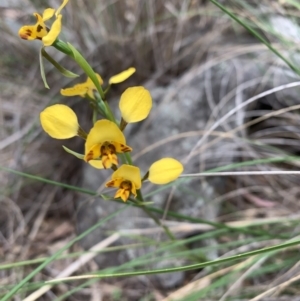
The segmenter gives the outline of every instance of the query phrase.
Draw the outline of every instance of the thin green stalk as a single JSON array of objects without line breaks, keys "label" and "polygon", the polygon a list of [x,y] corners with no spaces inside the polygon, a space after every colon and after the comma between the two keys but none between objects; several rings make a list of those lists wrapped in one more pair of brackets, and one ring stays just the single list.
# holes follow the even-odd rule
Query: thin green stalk
[{"label": "thin green stalk", "polygon": [[[163,228],[166,234],[170,239],[172,241],[176,241],[176,239],[173,234],[167,226],[163,225],[160,221],[148,208],[144,206],[140,206],[140,207],[148,216],[154,220],[154,221],[158,226]],[[142,194],[140,189],[138,189],[137,192],[137,197],[139,201],[143,203],[144,201]]]},{"label": "thin green stalk", "polygon": [[106,100],[103,100],[104,104],[105,105],[108,119],[109,119],[115,123],[117,124],[116,120]]},{"label": "thin green stalk", "polygon": [[[225,228],[235,232],[241,232],[246,234],[259,235],[266,235],[271,238],[275,236],[266,231],[258,231],[249,229],[245,227],[234,228],[223,224],[202,219],[191,217],[176,213],[177,212],[168,211],[166,216],[169,216],[188,221],[196,223],[207,224],[212,226],[218,229],[223,229]],[[101,197],[104,199],[109,199],[105,195],[99,194],[94,191],[66,184],[46,179],[36,176],[14,170],[0,166],[0,170],[2,170],[21,176],[25,177],[45,183],[61,187],[82,193],[96,197]],[[156,212],[162,214],[165,212],[161,209],[150,206],[146,208],[152,212]],[[277,234],[275,238],[289,238],[284,236]],[[133,203],[133,206],[137,207],[141,207],[140,205]],[[115,199],[110,199],[116,202],[124,203]],[[299,161],[299,157],[294,157],[298,159]],[[245,163],[247,162],[242,162]]]},{"label": "thin green stalk", "polygon": [[93,114],[92,119],[93,124],[95,124],[97,120],[97,110],[93,110]]},{"label": "thin green stalk", "polygon": [[235,21],[246,29],[268,48],[283,61],[296,73],[300,76],[300,69],[296,68],[293,64],[278,51],[267,41],[255,30],[249,26],[241,20],[234,14],[228,10],[228,9],[218,2],[214,0],[208,0],[212,3],[219,8],[230,17]]},{"label": "thin green stalk", "polygon": [[58,50],[68,55],[68,56],[72,56],[73,54],[71,50],[66,43],[61,40],[57,39],[52,45],[54,47]]},{"label": "thin green stalk", "polygon": [[93,69],[90,65],[77,49],[72,45],[69,43],[67,43],[67,45],[72,53],[73,54],[69,54],[77,63],[83,70],[92,81],[94,84],[97,90],[102,101],[104,101],[105,96],[102,88]]},{"label": "thin green stalk", "polygon": [[[300,240],[296,240],[288,243],[285,243],[270,247],[268,247],[253,251],[251,251],[228,257],[196,264],[188,265],[180,267],[170,268],[151,270],[147,270],[134,272],[130,272],[110,274],[101,275],[101,274],[86,275],[85,279],[96,278],[100,279],[104,278],[121,277],[130,277],[144,275],[149,275],[167,273],[171,273],[199,269],[210,266],[217,265],[249,257],[260,254],[263,254],[284,249],[300,244]],[[73,281],[72,277],[63,279],[59,279],[55,281],[50,281],[46,282],[51,284],[64,282],[67,281]]]}]

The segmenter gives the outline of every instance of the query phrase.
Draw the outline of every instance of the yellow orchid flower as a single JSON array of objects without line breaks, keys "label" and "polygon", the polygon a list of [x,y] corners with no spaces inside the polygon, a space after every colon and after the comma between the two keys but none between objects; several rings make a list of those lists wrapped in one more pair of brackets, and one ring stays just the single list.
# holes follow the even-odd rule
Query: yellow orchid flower
[{"label": "yellow orchid flower", "polygon": [[[73,86],[65,89],[61,89],[60,92],[63,96],[78,96],[85,97],[86,93],[90,98],[95,99],[93,91],[95,90],[96,91],[97,90],[94,84],[90,78],[86,78],[88,79],[83,83],[80,83]],[[96,76],[101,86],[103,83],[103,81],[100,75],[96,73]]]},{"label": "yellow orchid flower", "polygon": [[65,105],[59,104],[48,107],[40,113],[40,121],[43,129],[47,133],[53,138],[58,139],[67,139],[81,134],[81,129],[79,125],[77,117],[75,113],[72,109]]},{"label": "yellow orchid flower", "polygon": [[[132,193],[135,198],[137,194],[136,190],[141,188],[142,184],[142,181],[139,168],[135,166],[129,165],[124,164],[112,174],[110,182],[105,183],[106,187],[111,187],[118,188],[117,192],[113,198],[121,198],[125,203]],[[177,179],[182,172],[183,168],[182,164],[178,161],[172,158],[164,158],[155,162],[150,166],[148,180],[154,184],[166,184],[173,181]]]},{"label": "yellow orchid flower", "polygon": [[93,127],[90,131],[87,137],[85,145],[85,154],[84,159],[87,163],[93,160],[101,159],[104,168],[109,168],[113,165],[118,165],[117,153],[121,153],[133,151],[130,147],[126,145],[126,140],[124,135],[117,125],[109,120],[104,119],[96,122]]},{"label": "yellow orchid flower", "polygon": [[[61,22],[62,16],[60,13],[69,0],[64,0],[60,7],[56,10],[53,8],[48,8],[43,12],[42,17],[39,13],[34,13],[35,18],[36,16],[37,21],[35,25],[26,25],[20,28],[19,32],[19,36],[23,39],[28,40],[36,40],[34,39],[42,40],[44,46],[51,46],[57,38],[61,31]],[[55,15],[56,18],[52,25],[50,29],[48,29],[45,22],[50,19]]]},{"label": "yellow orchid flower", "polygon": [[120,197],[125,203],[131,194],[133,194],[135,198],[137,194],[136,190],[141,188],[142,183],[141,181],[140,170],[138,167],[124,164],[112,174],[111,179],[110,181],[106,183],[106,187],[113,187],[118,188],[118,189],[114,197],[114,198],[118,198]]},{"label": "yellow orchid flower", "polygon": [[[86,82],[77,84],[72,87],[67,88],[65,89],[61,89],[60,93],[64,96],[79,96],[83,97],[87,94],[90,98],[95,99],[94,96],[93,91],[97,89],[89,77]],[[129,78],[136,70],[136,69],[132,67],[116,75],[112,76],[109,80],[109,85],[113,84],[117,84],[122,82]],[[103,85],[103,80],[100,75],[96,73],[96,75],[99,81],[100,85]]]},{"label": "yellow orchid flower", "polygon": [[127,89],[122,93],[119,104],[119,108],[121,112],[123,120],[127,123],[133,123],[138,122],[147,118],[152,107],[152,98],[150,92],[142,86],[138,86],[134,87],[131,87]]}]

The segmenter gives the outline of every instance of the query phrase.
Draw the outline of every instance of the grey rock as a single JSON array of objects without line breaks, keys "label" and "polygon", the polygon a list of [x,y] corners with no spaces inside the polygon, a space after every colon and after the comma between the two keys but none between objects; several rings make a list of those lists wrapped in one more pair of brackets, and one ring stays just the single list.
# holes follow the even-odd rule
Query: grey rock
[{"label": "grey rock", "polygon": [[[135,163],[145,173],[153,162],[164,157],[173,157],[185,163],[185,173],[193,173],[232,163],[243,153],[240,149],[246,148],[244,152],[251,152],[251,148],[241,146],[239,138],[245,138],[248,134],[248,130],[239,130],[233,138],[223,138],[212,143],[220,132],[225,133],[242,124],[248,119],[247,110],[255,109],[256,102],[235,112],[214,129],[213,135],[203,138],[204,131],[210,128],[232,109],[241,104],[247,99],[256,94],[260,86],[265,66],[258,66],[254,64],[252,59],[242,58],[222,63],[206,71],[200,66],[194,68],[176,80],[168,87],[155,87],[150,89],[154,102],[153,108],[149,118],[141,123],[130,125],[126,128],[127,144],[134,148],[132,155]],[[218,203],[211,203],[218,195],[224,193],[228,184],[226,178],[219,177],[178,182],[174,184],[174,193],[169,205],[169,210],[192,217],[214,221],[218,215],[219,207]],[[82,241],[84,248],[90,247],[106,237],[110,233],[114,231],[151,228],[156,226],[141,209],[130,207],[108,222]],[[97,198],[89,201],[81,201],[78,217],[78,229],[80,233],[98,220],[114,212],[125,205]],[[128,249],[100,255],[97,259],[99,266],[104,267],[112,265],[116,266],[154,251],[156,247],[150,246],[139,249]],[[105,183],[111,172],[97,170],[85,165],[84,170],[84,187],[96,190]],[[148,279],[167,289],[182,284],[184,277],[184,272],[155,275]],[[155,260],[147,265],[149,269],[183,265],[189,262],[181,258],[159,261],[161,255],[153,254]],[[170,190],[168,189],[145,199],[153,202],[155,207],[165,208]],[[157,187],[146,182],[143,186],[144,195],[150,192]],[[146,236],[158,242],[167,240],[165,235]],[[273,77],[265,82],[262,90],[266,90],[272,86]],[[287,72],[280,82],[291,82],[291,74]],[[207,258],[214,259],[220,255],[216,251],[206,254]],[[124,238],[118,244],[133,242],[132,238]],[[280,91],[282,100],[282,94],[290,95],[292,90]],[[192,150],[196,153],[186,161],[187,156]],[[150,146],[154,148],[146,152],[141,152]],[[243,66],[243,72],[239,75],[239,66]],[[263,98],[261,102],[269,102],[269,98]],[[155,147],[157,141],[162,141],[161,145]],[[292,93],[300,93],[295,88]],[[276,78],[276,69],[272,75]],[[164,254],[171,255],[171,250]],[[281,102],[278,106],[286,106]],[[113,193],[106,189],[105,193]],[[175,138],[181,133],[181,138]],[[209,245],[214,241],[207,241]],[[182,133],[186,133],[184,138]],[[205,146],[210,143],[209,147]]]}]

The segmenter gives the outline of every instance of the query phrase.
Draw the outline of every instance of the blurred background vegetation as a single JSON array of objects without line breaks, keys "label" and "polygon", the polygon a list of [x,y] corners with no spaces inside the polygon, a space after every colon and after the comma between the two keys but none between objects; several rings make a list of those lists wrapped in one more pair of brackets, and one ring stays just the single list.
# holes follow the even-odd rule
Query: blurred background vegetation
[{"label": "blurred background vegetation", "polygon": [[[199,85],[208,100],[207,85],[219,96],[226,81],[233,81],[232,105],[237,106],[246,99],[277,86],[299,80],[299,76],[300,4],[294,0],[269,0],[259,1],[227,0],[219,1],[230,12],[276,48],[289,61],[290,67],[247,30],[208,0],[88,0],[71,0],[64,10],[62,39],[76,45],[98,73],[107,78],[133,65],[138,70],[135,76],[111,91],[112,97],[117,97],[129,85],[146,85],[150,90],[159,87],[168,90],[176,80],[183,87],[196,76],[203,75],[203,85]],[[44,183],[43,178],[82,188],[83,179],[82,164],[63,152],[60,142],[49,139],[42,131],[39,122],[39,113],[47,105],[58,102],[70,105],[79,113],[80,124],[84,124],[90,117],[90,112],[82,107],[79,98],[67,99],[60,97],[59,90],[74,83],[71,79],[64,78],[46,62],[45,66],[50,90],[45,90],[40,75],[38,54],[41,43],[21,40],[18,36],[19,26],[35,23],[32,12],[41,12],[48,7],[59,7],[61,0],[0,0],[0,7],[0,188],[0,297],[4,296],[42,262],[76,237],[78,195],[74,189],[52,183]],[[187,274],[179,285],[166,288],[140,277],[133,277],[63,283],[47,289],[44,293],[26,300],[238,300],[299,301],[299,281],[300,277],[299,250],[297,246],[198,269]],[[192,234],[179,240],[189,249],[185,252],[175,247],[172,259],[188,258],[188,263],[198,263],[272,246],[299,238],[299,176],[290,175],[266,177],[226,177],[224,189],[215,188],[219,197],[211,200],[217,209],[213,221],[184,219]],[[239,152],[232,153],[234,170],[240,162],[247,161],[256,170],[299,170],[299,90],[295,88],[286,94],[278,92],[274,96],[255,102],[245,110],[238,126],[244,127],[243,135],[231,139]],[[64,252],[64,257],[50,263],[30,280],[11,300],[23,300],[33,292],[45,287],[44,281],[55,278],[60,272],[77,263],[79,267],[73,271],[78,275],[100,270],[109,273],[124,271],[146,270],[148,258],[133,258],[127,266],[109,270],[103,270],[90,258],[82,267],[78,264],[85,254],[81,244],[75,244]],[[49,47],[48,51],[64,66],[77,73],[79,68],[68,58]],[[163,260],[159,252],[175,246],[161,243],[153,253],[152,260],[159,262]],[[250,92],[241,96],[239,88],[254,82]],[[151,239],[144,239],[142,233],[135,243],[154,244]],[[228,112],[232,107],[225,102],[219,112]],[[73,149],[80,149],[81,145],[74,141]],[[227,60],[231,62],[232,70],[226,64]],[[218,161],[217,157],[210,157],[212,162]],[[259,118],[250,126],[245,124]],[[25,173],[16,175],[12,170]],[[27,174],[40,177],[29,178]],[[126,248],[136,248],[132,244]],[[284,159],[275,161],[278,156]]]}]

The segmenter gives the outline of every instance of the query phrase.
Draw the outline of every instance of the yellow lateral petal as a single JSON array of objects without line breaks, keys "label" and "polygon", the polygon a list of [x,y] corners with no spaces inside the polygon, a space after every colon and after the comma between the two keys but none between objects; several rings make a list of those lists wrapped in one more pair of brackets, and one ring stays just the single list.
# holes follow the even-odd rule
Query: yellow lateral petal
[{"label": "yellow lateral petal", "polygon": [[56,20],[53,23],[48,34],[42,38],[43,44],[46,46],[51,46],[57,38],[59,35],[61,31],[61,23],[62,15],[58,15]]},{"label": "yellow lateral petal", "polygon": [[182,172],[183,170],[183,165],[178,161],[172,158],[164,158],[162,159],[157,161],[152,164],[149,169],[149,178],[148,176],[149,181],[155,184],[166,184],[173,181],[177,179]]},{"label": "yellow lateral petal", "polygon": [[124,179],[120,178],[112,180],[111,180],[107,182],[106,182],[105,186],[108,187],[110,187],[119,188],[121,184]]},{"label": "yellow lateral petal", "polygon": [[[95,97],[92,89],[88,89],[86,93],[91,99],[95,99]],[[85,97],[85,95],[80,95],[83,97]]]},{"label": "yellow lateral petal", "polygon": [[111,142],[111,144],[115,147],[116,153],[120,153],[131,152],[132,150],[132,148],[124,144],[121,144],[117,142]]},{"label": "yellow lateral petal", "polygon": [[130,67],[130,68],[120,73],[113,76],[109,79],[109,84],[117,84],[122,82],[129,78],[131,75],[135,73],[136,69],[134,67]]},{"label": "yellow lateral petal", "polygon": [[141,86],[135,86],[137,87],[132,87],[125,90],[121,97],[119,104],[119,108],[121,112],[123,119],[128,123],[132,123],[140,121],[147,118],[152,107],[152,98],[148,90]]},{"label": "yellow lateral petal", "polygon": [[79,127],[77,116],[73,110],[67,106],[58,104],[48,107],[40,113],[40,121],[43,129],[47,133],[52,137],[58,139],[66,139],[71,138],[77,135]]},{"label": "yellow lateral petal", "polygon": [[103,164],[101,160],[90,160],[88,163],[92,166],[97,169],[104,169],[104,168]]},{"label": "yellow lateral petal", "polygon": [[63,96],[84,96],[88,91],[88,87],[84,84],[77,84],[77,85],[65,89],[61,89],[60,92]]},{"label": "yellow lateral petal", "polygon": [[121,178],[125,180],[127,180],[133,183],[135,187],[135,189],[140,189],[142,184],[141,183],[141,179],[140,170],[138,167],[124,164],[118,168],[112,175],[112,180],[118,179]]},{"label": "yellow lateral petal", "polygon": [[118,142],[118,143],[126,145],[126,142],[124,134],[121,131],[116,124],[108,120],[104,119],[96,122],[93,127],[90,131],[87,137],[87,139],[85,145],[85,154],[88,154],[91,148],[96,145],[101,144],[107,141],[108,142]]},{"label": "yellow lateral petal", "polygon": [[70,0],[64,0],[63,2],[56,11],[55,13],[56,17],[58,17],[61,11],[69,1]]},{"label": "yellow lateral petal", "polygon": [[134,182],[132,182],[132,185],[131,192],[134,196],[136,199],[137,194],[136,189],[137,189]]},{"label": "yellow lateral petal", "polygon": [[[94,84],[90,78],[87,78],[87,80],[85,84],[90,88],[96,89],[95,85]],[[102,84],[103,86],[103,80],[101,76],[97,73],[96,72],[96,76],[101,86]]]},{"label": "yellow lateral petal", "polygon": [[51,8],[48,8],[44,10],[42,18],[44,22],[45,21],[46,21],[53,17],[55,12],[55,9]]}]

